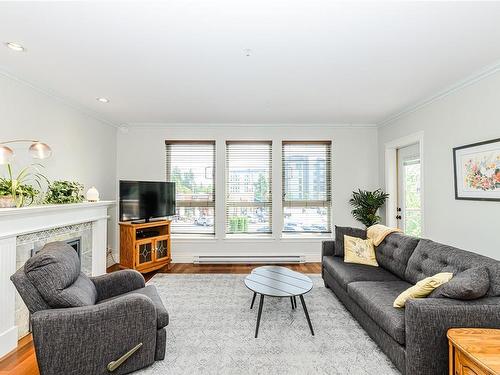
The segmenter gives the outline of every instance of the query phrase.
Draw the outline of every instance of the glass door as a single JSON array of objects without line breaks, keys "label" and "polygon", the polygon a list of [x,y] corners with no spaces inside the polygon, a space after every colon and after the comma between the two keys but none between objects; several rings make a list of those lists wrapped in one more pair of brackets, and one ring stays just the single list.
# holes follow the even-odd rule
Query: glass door
[{"label": "glass door", "polygon": [[157,237],[156,236],[154,250],[155,248],[155,260],[159,261],[162,260],[166,260],[170,258],[170,244],[169,237],[170,236],[166,235],[164,236]]},{"label": "glass door", "polygon": [[154,244],[152,239],[144,239],[146,240],[136,241],[136,266],[139,267],[146,265],[153,262],[153,252]]},{"label": "glass door", "polygon": [[421,186],[420,151],[419,143],[397,149],[398,169],[398,204],[396,217],[398,220],[398,227],[406,234],[411,236],[420,237],[422,232],[421,194],[420,196]]}]

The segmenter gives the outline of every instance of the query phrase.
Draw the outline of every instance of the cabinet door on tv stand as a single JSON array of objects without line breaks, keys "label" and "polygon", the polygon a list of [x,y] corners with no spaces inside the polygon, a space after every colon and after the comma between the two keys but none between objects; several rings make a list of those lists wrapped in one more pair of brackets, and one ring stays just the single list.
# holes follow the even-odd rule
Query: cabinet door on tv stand
[{"label": "cabinet door on tv stand", "polygon": [[170,259],[170,237],[167,235],[162,236],[156,237],[154,245],[155,255],[155,260],[157,261],[161,261]]},{"label": "cabinet door on tv stand", "polygon": [[154,262],[154,240],[150,239],[143,239],[145,240],[140,240],[136,242],[135,251],[135,266],[139,271],[142,267],[146,267]]}]

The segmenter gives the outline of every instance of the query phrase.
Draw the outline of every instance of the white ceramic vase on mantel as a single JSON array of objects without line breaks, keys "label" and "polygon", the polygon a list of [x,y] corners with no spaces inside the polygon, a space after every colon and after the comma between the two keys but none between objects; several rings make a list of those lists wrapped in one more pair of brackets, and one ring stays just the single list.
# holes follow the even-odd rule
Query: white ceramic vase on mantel
[{"label": "white ceramic vase on mantel", "polygon": [[86,196],[86,198],[88,202],[98,202],[99,200],[99,193],[97,189],[93,186],[87,191]]}]

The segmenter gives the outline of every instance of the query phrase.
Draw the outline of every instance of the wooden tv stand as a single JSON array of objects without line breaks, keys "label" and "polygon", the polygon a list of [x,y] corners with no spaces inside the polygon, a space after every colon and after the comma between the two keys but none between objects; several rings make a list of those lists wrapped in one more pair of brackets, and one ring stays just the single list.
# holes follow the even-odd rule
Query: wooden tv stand
[{"label": "wooden tv stand", "polygon": [[156,270],[165,266],[171,262],[171,250],[170,231],[171,221],[167,220],[161,220],[142,223],[120,222],[120,268],[125,268],[134,269],[142,273],[147,273]]}]

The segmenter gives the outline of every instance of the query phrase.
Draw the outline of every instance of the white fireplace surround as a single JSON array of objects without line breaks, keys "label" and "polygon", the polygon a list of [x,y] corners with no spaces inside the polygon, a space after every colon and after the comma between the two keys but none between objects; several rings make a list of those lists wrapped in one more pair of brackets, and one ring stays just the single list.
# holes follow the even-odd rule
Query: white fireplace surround
[{"label": "white fireplace surround", "polygon": [[17,328],[15,324],[15,289],[9,277],[16,271],[16,240],[19,235],[76,224],[92,222],[92,276],[104,274],[106,269],[107,231],[108,208],[116,203],[112,201],[92,202],[74,204],[56,205],[49,205],[29,207],[0,209],[0,351],[0,358],[17,347]]}]

